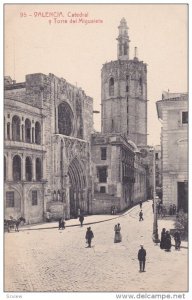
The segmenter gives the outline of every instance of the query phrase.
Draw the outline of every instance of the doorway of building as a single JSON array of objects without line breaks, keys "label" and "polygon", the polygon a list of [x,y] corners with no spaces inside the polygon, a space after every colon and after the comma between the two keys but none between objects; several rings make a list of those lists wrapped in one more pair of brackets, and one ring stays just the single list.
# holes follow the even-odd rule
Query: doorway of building
[{"label": "doorway of building", "polygon": [[[70,188],[69,192],[70,200],[70,218],[76,218],[77,216],[77,214],[79,206],[78,191],[74,189],[75,188],[71,185]],[[70,183],[71,184],[71,181]]]},{"label": "doorway of building", "polygon": [[183,181],[185,182],[178,182],[178,210],[183,209],[186,214],[188,211],[188,181]]},{"label": "doorway of building", "polygon": [[83,199],[83,192],[85,189],[87,184],[86,183],[86,177],[85,168],[83,168],[79,160],[75,157],[71,162],[68,169],[70,188],[69,192],[70,200],[70,217],[72,218],[77,217],[78,213],[78,209],[85,213],[84,208],[85,210],[86,205],[85,204],[86,199]]}]

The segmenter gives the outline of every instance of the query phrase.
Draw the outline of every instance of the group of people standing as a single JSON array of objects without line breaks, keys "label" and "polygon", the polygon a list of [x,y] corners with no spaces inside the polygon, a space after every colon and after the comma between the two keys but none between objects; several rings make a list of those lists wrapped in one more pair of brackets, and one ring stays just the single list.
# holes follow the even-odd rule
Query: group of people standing
[{"label": "group of people standing", "polygon": [[116,205],[115,207],[114,204],[111,208],[111,215],[116,215],[117,211]]},{"label": "group of people standing", "polygon": [[[64,217],[62,217],[59,219],[59,223],[58,227],[59,231],[61,229],[65,229],[65,221]],[[81,213],[79,216],[80,226],[82,227],[83,226],[84,218],[83,214]]]},{"label": "group of people standing", "polygon": [[170,251],[171,249],[171,236],[169,231],[166,231],[166,230],[164,227],[161,232],[161,235],[160,248],[166,250],[166,251]]},{"label": "group of people standing", "polygon": [[[165,227],[164,229],[163,227],[161,234],[160,248],[165,250],[167,251],[171,251],[172,244],[171,243],[171,236],[169,231],[166,231]],[[177,229],[176,232],[174,234],[175,246],[175,250],[180,250],[181,241],[181,237],[179,232]]]},{"label": "group of people standing", "polygon": [[[172,205],[171,203],[168,209],[167,207],[166,209],[165,205],[164,207],[161,200],[157,205],[157,212],[158,214],[163,216],[168,215],[176,215],[177,211],[177,208],[175,204]],[[154,211],[154,204],[152,204],[153,206],[153,213]]]}]

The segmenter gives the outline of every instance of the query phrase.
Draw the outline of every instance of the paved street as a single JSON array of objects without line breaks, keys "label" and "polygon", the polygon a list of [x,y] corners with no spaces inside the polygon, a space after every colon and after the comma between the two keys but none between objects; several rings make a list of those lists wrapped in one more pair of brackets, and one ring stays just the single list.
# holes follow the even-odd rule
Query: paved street
[{"label": "paved street", "polygon": [[[34,230],[22,230],[18,233],[5,233],[4,247],[5,255],[5,291],[23,292],[30,291],[108,291],[133,291],[137,292],[162,291],[187,291],[188,250],[182,248],[181,251],[175,251],[173,247],[171,252],[166,252],[160,249],[158,245],[154,245],[152,240],[153,216],[152,212],[151,201],[143,203],[144,221],[138,222],[139,205],[133,208],[126,214],[117,218],[103,222],[90,225],[94,233],[93,246],[91,249],[86,247],[85,241],[86,225],[82,228],[78,226],[72,227],[68,227],[63,231],[56,228],[47,228],[56,225],[56,223],[38,225],[28,228],[41,228],[45,227],[48,229]],[[140,273],[137,257],[137,253],[141,243],[143,244],[147,252],[146,273]],[[123,238],[122,243],[114,244],[114,225],[119,222],[121,225]],[[85,222],[100,221],[106,218],[110,218],[113,216],[90,216],[85,218]],[[159,221],[159,232],[164,225],[168,230],[171,225],[168,221]],[[78,224],[78,220],[68,220],[67,225]]]}]

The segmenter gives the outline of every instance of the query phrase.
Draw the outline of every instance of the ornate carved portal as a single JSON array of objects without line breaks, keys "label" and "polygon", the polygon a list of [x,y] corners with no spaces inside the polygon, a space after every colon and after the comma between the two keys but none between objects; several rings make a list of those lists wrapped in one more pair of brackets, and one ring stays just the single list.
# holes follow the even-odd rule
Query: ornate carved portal
[{"label": "ornate carved portal", "polygon": [[70,189],[69,187],[70,207],[70,216],[72,217],[76,217],[77,215],[78,209],[80,209],[82,213],[83,212],[87,211],[86,204],[86,196],[87,186],[85,168],[83,168],[81,164],[77,158],[74,158],[70,164],[68,169],[69,179],[69,183]]},{"label": "ornate carved portal", "polygon": [[86,142],[77,140],[77,139],[69,137],[63,137],[60,141],[60,149],[61,153],[60,157],[61,179],[61,190],[64,194],[64,198],[65,214],[67,218],[77,217],[78,209],[87,214],[88,210],[88,192],[89,186],[88,179],[90,175],[88,165],[89,167],[90,160],[89,162],[90,157],[87,152],[88,150],[88,146]]}]

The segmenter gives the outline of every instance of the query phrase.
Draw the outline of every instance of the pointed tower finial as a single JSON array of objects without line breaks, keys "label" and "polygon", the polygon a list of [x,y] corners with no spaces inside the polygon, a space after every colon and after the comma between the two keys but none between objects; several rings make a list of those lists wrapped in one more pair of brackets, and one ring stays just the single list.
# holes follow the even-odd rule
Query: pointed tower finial
[{"label": "pointed tower finial", "polygon": [[138,48],[136,47],[134,47],[134,59],[137,60],[138,60]]},{"label": "pointed tower finial", "polygon": [[118,59],[124,60],[128,60],[129,58],[129,42],[130,42],[128,34],[128,28],[127,23],[125,19],[126,18],[122,18],[118,27],[119,31],[119,34],[117,39],[118,43],[118,48],[117,52],[118,56]]}]

